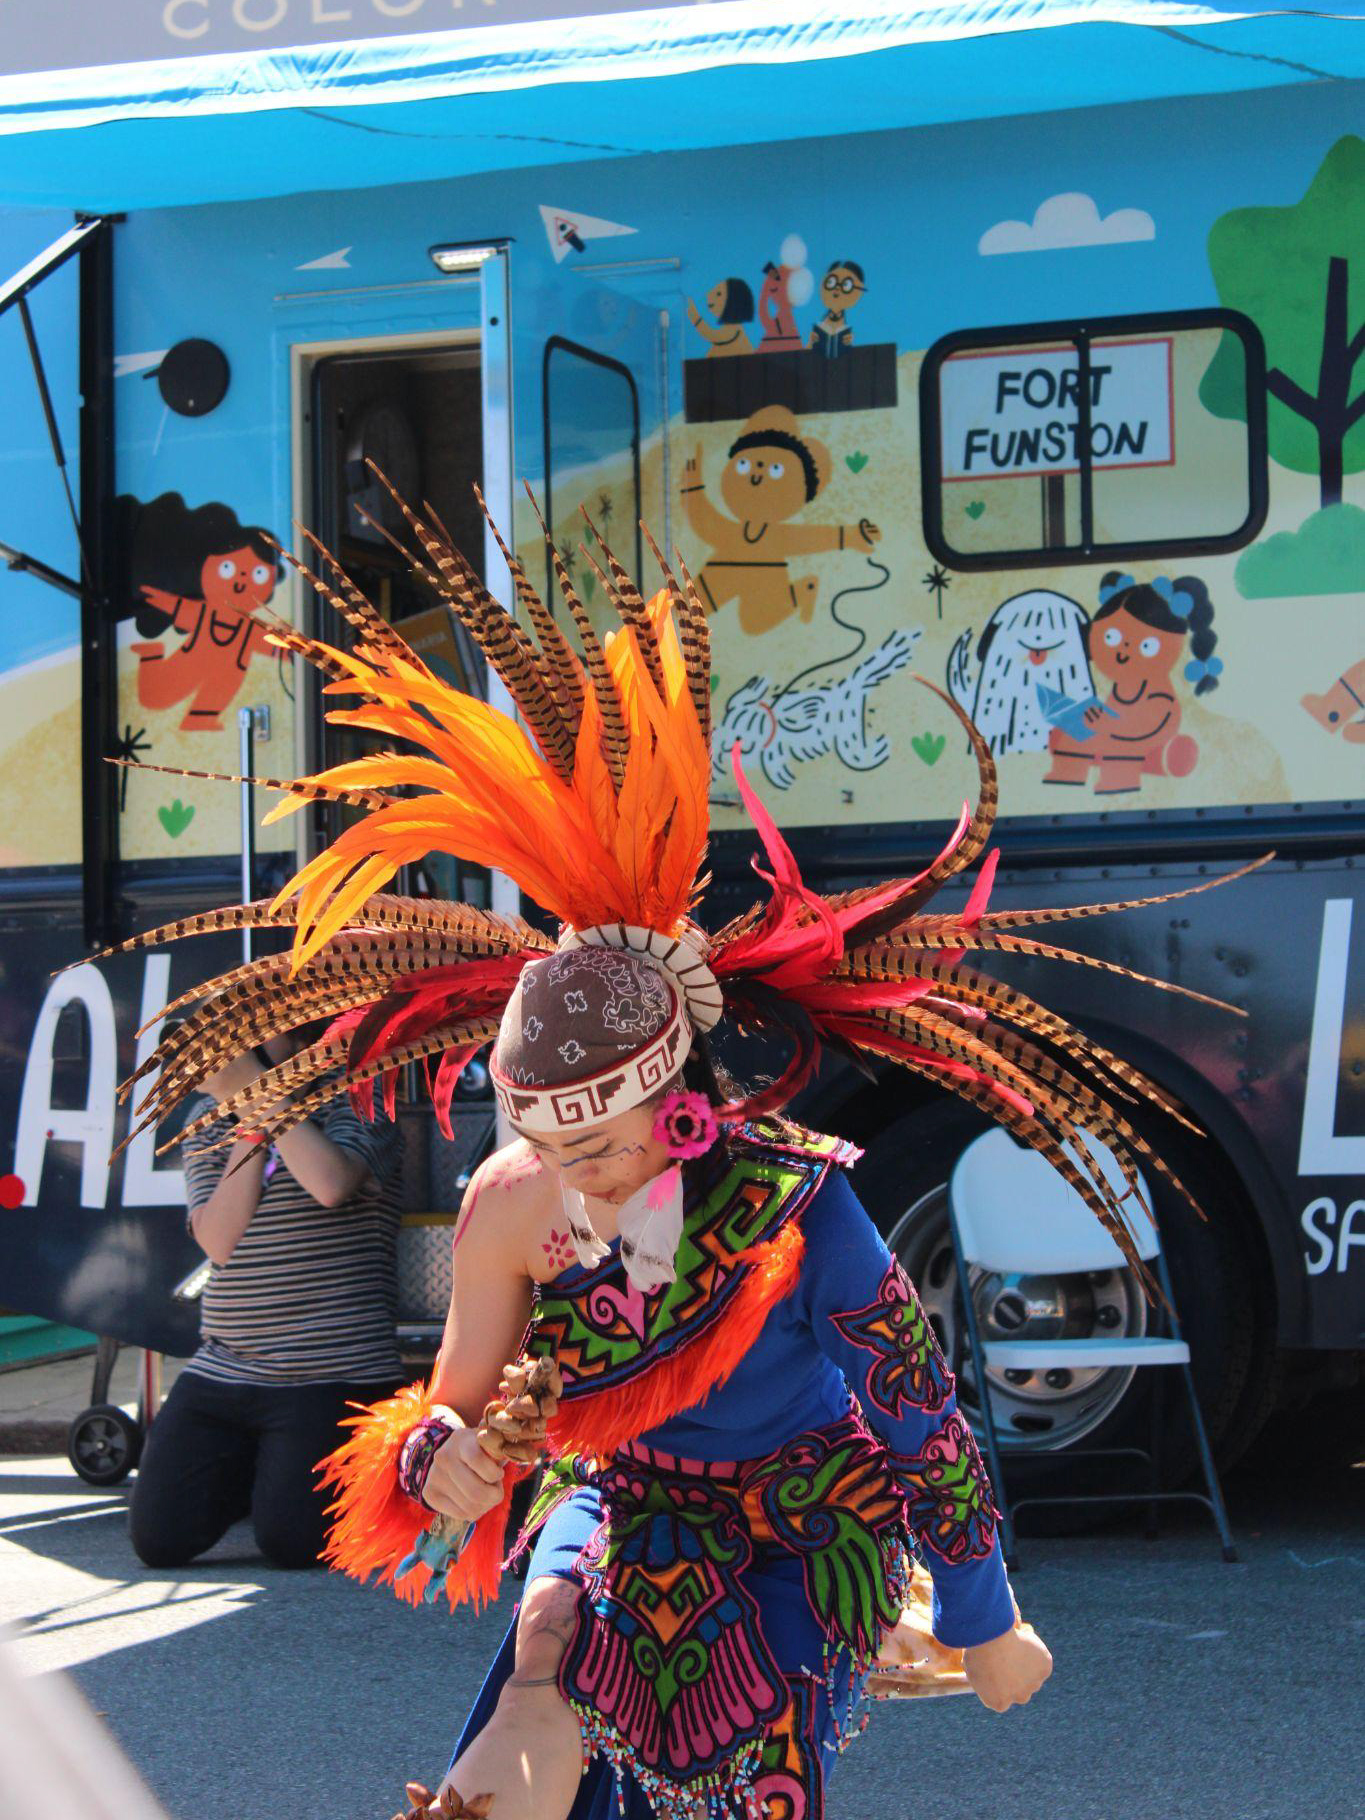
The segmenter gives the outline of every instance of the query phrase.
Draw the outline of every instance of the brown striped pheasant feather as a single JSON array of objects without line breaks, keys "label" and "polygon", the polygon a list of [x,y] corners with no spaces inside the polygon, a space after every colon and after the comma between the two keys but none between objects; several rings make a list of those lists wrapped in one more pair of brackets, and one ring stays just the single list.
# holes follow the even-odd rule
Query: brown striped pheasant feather
[{"label": "brown striped pheasant feather", "polygon": [[[530,584],[523,565],[491,527],[514,583],[522,622],[495,601],[429,506],[416,513],[374,469],[397,503],[413,547],[383,532],[465,628],[510,691],[520,722],[445,684],[365,598],[330,551],[306,532],[321,569],[302,570],[311,588],[352,630],[350,650],[274,625],[273,641],[321,669],[330,695],[351,698],[328,717],[387,739],[393,747],[300,779],[253,780],[284,795],[267,820],[319,799],[346,802],[366,811],[273,900],[184,918],[121,944],[123,951],[235,928],[292,929],[292,950],[256,959],[178,995],[160,1017],[179,1017],[122,1092],[145,1086],[133,1130],[152,1129],[235,1056],[269,1039],[324,1022],[326,1031],[223,1103],[272,1138],[346,1088],[367,1108],[379,1088],[390,1110],[398,1069],[412,1061],[434,1069],[433,1096],[443,1120],[461,1067],[493,1034],[523,965],[553,945],[523,920],[465,906],[398,897],[386,889],[400,870],[436,849],[501,870],[563,926],[630,923],[676,934],[696,903],[706,842],[711,737],[711,652],[707,611],[685,562],[670,566],[650,539],[665,585],[647,601],[584,513],[602,562],[584,550],[620,627],[600,639],[532,497],[573,637]],[[1217,1006],[1203,994],[1023,932],[1054,923],[1167,904],[1228,879],[1119,903],[1001,912],[988,909],[998,853],[987,852],[999,804],[994,760],[977,730],[947,694],[927,683],[968,732],[980,786],[941,853],[918,875],[825,896],[813,892],[733,754],[736,778],[767,855],[770,896],[711,936],[709,960],[732,1018],[789,1042],[792,1056],[776,1082],[729,1116],[780,1106],[809,1079],[821,1048],[898,1065],[982,1109],[1046,1158],[1092,1209],[1141,1273],[1126,1211],[1141,1198],[1136,1158],[1179,1193],[1184,1188],[1132,1122],[1143,1103],[1195,1130],[1172,1094],[1028,994],[985,973],[967,957],[996,952],[1085,965]],[[1081,1139],[1088,1133],[1117,1157],[1124,1188],[1117,1194]],[[958,910],[926,908],[980,860],[974,884]]]}]

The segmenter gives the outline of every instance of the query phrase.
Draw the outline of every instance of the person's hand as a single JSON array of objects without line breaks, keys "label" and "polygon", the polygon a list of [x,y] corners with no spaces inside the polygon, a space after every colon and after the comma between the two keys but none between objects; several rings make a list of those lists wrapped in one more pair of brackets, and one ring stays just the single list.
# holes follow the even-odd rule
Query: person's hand
[{"label": "person's hand", "polygon": [[1088,725],[1093,726],[1099,724],[1101,720],[1105,718],[1105,710],[1099,702],[1093,702],[1083,710],[1083,718]]},{"label": "person's hand", "polygon": [[846,528],[846,541],[851,548],[871,549],[880,541],[882,534],[881,529],[875,524],[864,518],[857,523]]},{"label": "person's hand", "polygon": [[699,324],[701,319],[699,311],[694,301],[688,297],[686,304],[687,314],[690,321],[695,325]]},{"label": "person's hand", "polygon": [[462,1521],[473,1522],[498,1505],[503,1495],[503,1468],[489,1456],[471,1428],[457,1428],[439,1447],[432,1459],[423,1491],[424,1501],[437,1511]]},{"label": "person's hand", "polygon": [[683,490],[700,487],[703,483],[703,452],[702,445],[697,443],[694,454],[685,459],[681,484]]},{"label": "person's hand", "polygon": [[1052,1658],[1047,1648],[1031,1629],[1014,1629],[991,1641],[964,1650],[964,1665],[968,1682],[984,1705],[996,1712],[1004,1712],[1013,1706],[1026,1704],[1052,1673]]}]

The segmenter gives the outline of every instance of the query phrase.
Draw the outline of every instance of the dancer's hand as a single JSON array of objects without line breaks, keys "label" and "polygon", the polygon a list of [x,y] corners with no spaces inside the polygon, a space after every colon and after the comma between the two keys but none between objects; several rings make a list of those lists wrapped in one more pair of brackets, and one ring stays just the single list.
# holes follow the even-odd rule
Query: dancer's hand
[{"label": "dancer's hand", "polygon": [[1052,1673],[1052,1657],[1042,1641],[1030,1628],[1012,1630],[987,1643],[968,1648],[964,1652],[964,1666],[968,1681],[984,1705],[996,1712],[1004,1712],[1012,1706],[1026,1704]]},{"label": "dancer's hand", "polygon": [[503,1468],[490,1457],[471,1428],[456,1428],[438,1449],[432,1459],[423,1490],[424,1501],[437,1511],[462,1521],[473,1522],[498,1505],[503,1495]]}]

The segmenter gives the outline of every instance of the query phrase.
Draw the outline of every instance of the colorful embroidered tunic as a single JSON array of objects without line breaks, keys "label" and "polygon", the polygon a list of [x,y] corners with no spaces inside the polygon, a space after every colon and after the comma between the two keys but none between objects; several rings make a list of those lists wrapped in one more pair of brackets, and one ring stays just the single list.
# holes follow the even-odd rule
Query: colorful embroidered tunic
[{"label": "colorful embroidered tunic", "polygon": [[[576,1630],[563,1658],[559,1685],[582,1722],[588,1766],[570,1819],[688,1820],[699,1811],[820,1820],[829,1768],[846,1739],[863,1676],[905,1601],[912,1545],[934,1577],[934,1632],[946,1645],[969,1646],[1004,1634],[1015,1621],[988,1486],[970,1431],[956,1409],[951,1375],[915,1296],[842,1173],[858,1153],[832,1139],[785,1139],[749,1127],[716,1152],[694,1183],[673,1284],[649,1296],[630,1285],[615,1254],[590,1271],[576,1265],[542,1288],[527,1349],[557,1355],[567,1383],[554,1437],[589,1441],[548,1470],[519,1549],[535,1536],[527,1579],[554,1573],[582,1586]],[[510,1630],[458,1747],[463,1750],[488,1719],[514,1659]],[[600,1443],[621,1412],[670,1403],[665,1414],[607,1450]],[[737,1360],[726,1329],[753,1326]]]}]

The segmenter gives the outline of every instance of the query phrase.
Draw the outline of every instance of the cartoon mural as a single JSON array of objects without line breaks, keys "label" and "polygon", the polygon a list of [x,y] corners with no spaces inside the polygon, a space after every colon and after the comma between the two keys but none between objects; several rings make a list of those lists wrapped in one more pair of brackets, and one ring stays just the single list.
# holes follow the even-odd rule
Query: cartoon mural
[{"label": "cartoon mural", "polygon": [[1198,697],[1216,689],[1223,662],[1214,654],[1213,605],[1203,581],[1193,576],[1138,582],[1130,575],[1110,571],[1099,585],[1100,607],[1086,633],[1092,665],[1112,686],[1106,701],[1069,702],[1062,716],[1053,706],[1054,725],[1047,740],[1054,762],[1043,781],[1053,784],[1083,784],[1094,765],[1096,795],[1126,794],[1140,790],[1145,775],[1187,777],[1199,758],[1196,742],[1180,730],[1182,710],[1172,675],[1188,644],[1191,653],[1181,672]]},{"label": "cartoon mural", "polygon": [[1325,730],[1331,733],[1340,731],[1344,740],[1351,743],[1365,743],[1365,658],[1350,666],[1323,694],[1305,694],[1301,704]]},{"label": "cartoon mural", "polygon": [[721,356],[730,357],[753,353],[753,345],[745,326],[754,320],[755,310],[752,290],[742,278],[733,277],[719,281],[707,294],[707,305],[715,319],[714,327],[705,322],[695,303],[689,298],[687,302],[687,314],[692,325],[709,343],[707,358]]},{"label": "cartoon mural", "polygon": [[830,477],[831,457],[826,445],[803,433],[796,417],[782,406],[771,406],[754,414],[730,446],[720,485],[721,495],[732,516],[728,517],[707,497],[702,446],[685,462],[680,490],[689,526],[709,548],[697,582],[712,613],[737,601],[739,629],[751,636],[769,632],[794,614],[808,624],[815,610],[819,579],[813,574],[790,576],[788,558],[827,551],[872,551],[882,535],[878,526],[865,516],[856,522],[819,525],[789,522],[821,494]]},{"label": "cartoon mural", "polygon": [[[709,324],[689,298],[686,308],[691,325],[710,344],[703,360],[684,360],[685,419],[691,424],[745,419],[766,406],[779,405],[798,415],[894,408],[899,398],[895,344],[886,342],[855,345],[850,314],[862,304],[869,290],[864,264],[852,258],[832,258],[819,285],[819,301],[824,312],[804,327],[797,317],[816,293],[805,244],[796,234],[786,237],[778,260],[763,266],[756,310],[762,330],[756,351],[744,326],[753,320],[753,293],[743,277],[731,277],[713,286],[706,299],[716,325]],[[711,361],[716,353],[731,356],[719,367]]]},{"label": "cartoon mural", "polygon": [[712,779],[729,778],[731,751],[738,745],[742,762],[749,768],[758,763],[766,780],[777,789],[788,790],[796,780],[796,766],[832,753],[849,769],[862,772],[880,768],[891,755],[892,743],[886,733],[871,733],[868,726],[869,699],[873,690],[908,664],[922,633],[897,629],[846,675],[814,686],[775,688],[769,676],[755,675],[728,697],[713,734]]},{"label": "cartoon mural", "polygon": [[807,248],[798,235],[789,235],[782,244],[778,262],[769,261],[763,268],[764,276],[758,302],[758,315],[763,329],[758,352],[769,354],[799,350],[803,344],[795,319],[795,309],[809,301],[813,288],[813,278],[806,264]]},{"label": "cartoon mural", "polygon": [[230,507],[216,502],[192,509],[173,491],[144,504],[127,495],[117,502],[133,612],[141,639],[130,647],[137,660],[137,694],[141,707],[162,712],[184,705],[181,731],[222,731],[224,713],[238,695],[252,657],[276,655],[267,641],[268,626],[254,615],[271,600],[282,569],[262,529],[242,526]]},{"label": "cartoon mural", "polygon": [[1035,589],[1011,597],[994,611],[974,649],[971,627],[959,634],[948,658],[947,679],[950,694],[978,725],[994,754],[1044,749],[1057,716],[1094,699],[1086,648],[1087,614],[1075,600],[1051,590]]},{"label": "cartoon mural", "polygon": [[[1239,208],[1215,220],[1209,238],[1210,263],[1221,301],[1252,316],[1266,341],[1269,445],[1273,460],[1317,480],[1318,507],[1293,534],[1282,533],[1267,546],[1248,550],[1237,570],[1238,587],[1248,596],[1291,595],[1365,589],[1365,513],[1343,504],[1345,478],[1365,468],[1365,214],[1365,139],[1351,135],[1333,145],[1301,199],[1290,206]],[[1206,409],[1223,418],[1245,415],[1245,402],[1224,350],[1207,372],[1201,394]]]},{"label": "cartoon mural", "polygon": [[826,307],[825,315],[812,326],[807,346],[835,359],[853,344],[853,329],[848,320],[849,313],[863,300],[867,287],[862,267],[853,260],[835,260],[829,267],[821,283],[821,295]]}]

